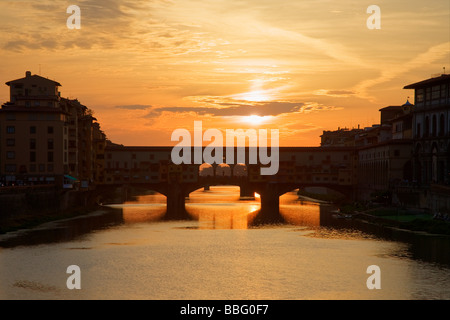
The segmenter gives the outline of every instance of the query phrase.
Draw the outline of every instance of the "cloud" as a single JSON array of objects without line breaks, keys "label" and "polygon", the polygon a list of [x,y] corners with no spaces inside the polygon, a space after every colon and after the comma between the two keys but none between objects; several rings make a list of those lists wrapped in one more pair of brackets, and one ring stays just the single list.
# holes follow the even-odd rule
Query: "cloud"
[{"label": "cloud", "polygon": [[335,97],[347,97],[353,95],[357,94],[356,93],[355,91],[347,90],[329,90],[322,89],[315,91],[314,94],[319,95]]},{"label": "cloud", "polygon": [[419,54],[412,59],[404,63],[392,66],[388,66],[381,70],[380,75],[376,78],[368,79],[363,81],[356,85],[353,89],[358,92],[360,96],[373,101],[374,97],[368,93],[369,89],[377,85],[396,79],[401,75],[417,68],[428,65],[449,55],[450,42],[445,42],[440,44],[432,46],[426,51]]},{"label": "cloud", "polygon": [[120,106],[115,106],[114,108],[122,109],[135,110],[143,110],[148,109],[153,107],[150,105],[122,105]]},{"label": "cloud", "polygon": [[[22,52],[26,50],[61,50],[77,48],[84,49],[103,49],[132,48],[151,51],[157,48],[165,53],[170,49],[177,48],[179,53],[189,52],[189,47],[200,47],[199,41],[189,32],[175,29],[171,26],[161,21],[161,17],[157,17],[154,9],[170,5],[170,1],[160,0],[141,1],[137,0],[80,0],[75,4],[80,7],[81,15],[81,30],[69,30],[66,25],[67,19],[71,15],[65,12],[69,4],[66,0],[55,0],[50,3],[36,3],[22,2],[20,6],[13,2],[0,3],[0,10],[7,12],[11,18],[0,26],[0,39],[2,43],[0,48],[17,52]],[[41,21],[45,15],[45,24]],[[27,21],[26,25],[22,21]]]},{"label": "cloud", "polygon": [[330,110],[337,110],[338,108],[331,106],[327,106],[312,102],[305,103],[303,102],[275,101],[253,102],[238,100],[234,100],[229,98],[211,97],[196,99],[202,101],[207,106],[183,107],[162,107],[152,108],[146,117],[155,117],[164,112],[179,113],[194,113],[200,116],[228,117],[257,115],[258,116],[276,116],[297,113],[307,113]]}]

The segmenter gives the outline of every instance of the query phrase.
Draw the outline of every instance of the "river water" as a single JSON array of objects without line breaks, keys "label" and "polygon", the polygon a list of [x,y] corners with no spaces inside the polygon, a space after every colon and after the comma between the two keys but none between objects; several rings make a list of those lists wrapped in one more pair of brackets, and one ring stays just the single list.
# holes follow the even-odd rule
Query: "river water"
[{"label": "river water", "polygon": [[[351,220],[335,218],[333,206],[298,199],[294,192],[281,196],[280,211],[288,223],[279,225],[253,225],[252,221],[259,208],[259,200],[239,200],[238,188],[213,186],[210,191],[199,190],[191,194],[185,206],[192,219],[184,221],[164,221],[165,199],[162,195],[144,195],[120,205],[107,205],[104,209],[85,216],[45,224],[33,229],[16,232],[0,236],[0,299],[76,299],[229,300],[263,299],[272,300],[299,299],[450,299],[450,239],[446,237],[385,231]],[[70,265],[77,265],[80,269],[81,289],[68,290],[66,281],[72,275],[66,272]],[[368,290],[366,282],[371,275],[366,272],[370,265],[378,265],[381,289]]]}]

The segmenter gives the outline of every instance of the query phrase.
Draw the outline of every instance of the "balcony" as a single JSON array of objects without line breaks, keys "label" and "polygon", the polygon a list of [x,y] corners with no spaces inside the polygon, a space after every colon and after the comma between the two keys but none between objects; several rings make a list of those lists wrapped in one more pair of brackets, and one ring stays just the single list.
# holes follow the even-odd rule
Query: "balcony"
[{"label": "balcony", "polygon": [[60,97],[57,95],[29,95],[25,96],[21,95],[15,95],[12,97],[14,97],[16,101],[27,100],[45,100],[60,101]]}]

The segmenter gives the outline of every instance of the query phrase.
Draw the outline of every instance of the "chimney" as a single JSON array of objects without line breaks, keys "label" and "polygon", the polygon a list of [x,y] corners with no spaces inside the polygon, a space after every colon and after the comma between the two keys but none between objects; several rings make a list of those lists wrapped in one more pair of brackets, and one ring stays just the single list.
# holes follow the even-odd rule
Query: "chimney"
[{"label": "chimney", "polygon": [[31,76],[31,72],[30,71],[26,71],[26,77],[30,77]]}]

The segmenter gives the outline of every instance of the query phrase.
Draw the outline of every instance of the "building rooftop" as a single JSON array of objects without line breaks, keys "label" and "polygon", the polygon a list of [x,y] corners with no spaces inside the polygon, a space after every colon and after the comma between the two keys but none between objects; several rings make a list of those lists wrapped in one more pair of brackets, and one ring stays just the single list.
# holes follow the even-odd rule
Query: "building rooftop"
[{"label": "building rooftop", "polygon": [[40,80],[42,79],[47,81],[52,82],[57,86],[62,86],[60,83],[38,75],[31,75],[31,73],[30,71],[26,71],[26,76],[23,78],[17,79],[6,82],[6,85],[10,86],[10,84],[23,81],[25,79],[36,79]]},{"label": "building rooftop", "polygon": [[379,111],[403,111],[402,106],[389,106],[379,109]]},{"label": "building rooftop", "polygon": [[418,88],[429,85],[441,83],[444,81],[450,81],[450,74],[441,74],[440,76],[434,77],[415,83],[405,86],[404,89],[413,89]]}]

